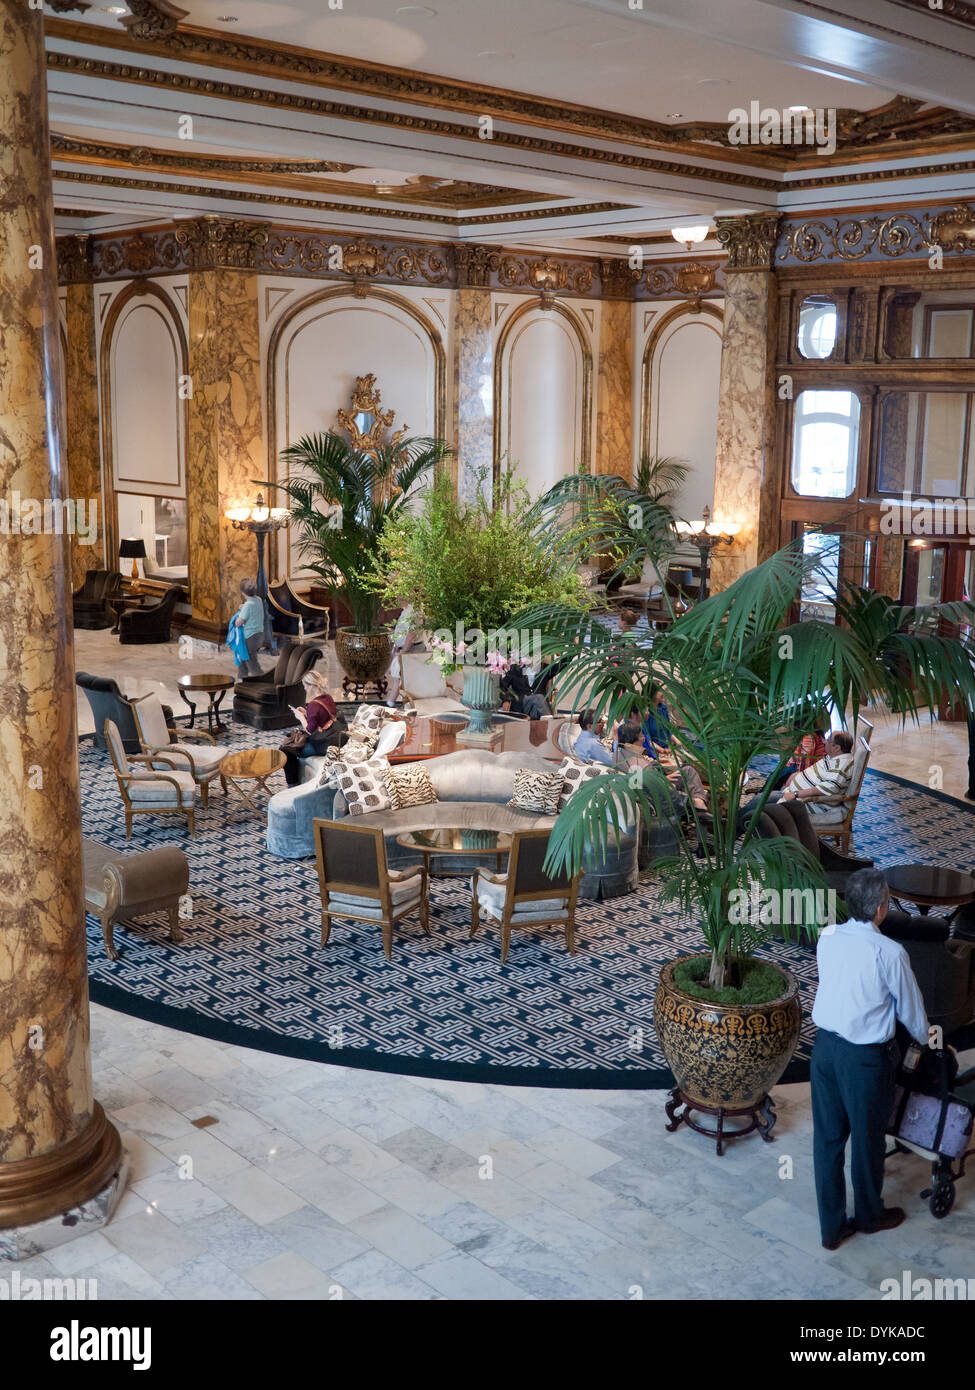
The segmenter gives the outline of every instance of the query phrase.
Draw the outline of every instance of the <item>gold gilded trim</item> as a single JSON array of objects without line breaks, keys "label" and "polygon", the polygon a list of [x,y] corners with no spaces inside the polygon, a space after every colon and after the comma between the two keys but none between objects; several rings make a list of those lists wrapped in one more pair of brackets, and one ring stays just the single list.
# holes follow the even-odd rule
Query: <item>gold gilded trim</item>
[{"label": "gold gilded trim", "polygon": [[[583,471],[591,467],[592,445],[593,378],[593,355],[589,336],[576,314],[562,301],[552,298],[543,302],[533,298],[518,306],[505,320],[496,344],[494,356],[493,459],[493,477],[496,485],[500,478],[502,447],[502,396],[504,359],[506,346],[514,328],[527,315],[541,308],[548,312],[553,311],[567,319],[576,334],[581,352],[583,373],[582,408],[582,436],[579,466]],[[510,381],[507,399],[508,431],[510,439],[511,414]]]}]

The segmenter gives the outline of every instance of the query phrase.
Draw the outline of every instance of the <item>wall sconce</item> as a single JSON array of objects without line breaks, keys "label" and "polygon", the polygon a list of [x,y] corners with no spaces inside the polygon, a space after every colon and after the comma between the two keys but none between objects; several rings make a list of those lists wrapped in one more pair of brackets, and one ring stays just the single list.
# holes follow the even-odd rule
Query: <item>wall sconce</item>
[{"label": "wall sconce", "polygon": [[265,565],[264,561],[266,536],[270,533],[281,529],[289,524],[292,515],[288,508],[268,508],[262,495],[259,491],[254,506],[229,509],[225,512],[225,516],[235,530],[248,531],[256,537],[258,560],[256,583],[264,607],[265,619],[265,644],[274,649]]},{"label": "wall sconce", "polygon": [[689,253],[695,246],[707,239],[710,230],[710,226],[706,223],[687,226],[682,228],[678,227],[671,228],[671,234],[674,240],[684,245]]},{"label": "wall sconce", "polygon": [[705,507],[700,518],[691,522],[683,521],[675,523],[677,532],[698,548],[701,560],[701,576],[698,599],[703,600],[708,588],[711,553],[721,544],[731,546],[742,529],[741,523],[733,522],[718,522],[713,520],[709,508]]}]

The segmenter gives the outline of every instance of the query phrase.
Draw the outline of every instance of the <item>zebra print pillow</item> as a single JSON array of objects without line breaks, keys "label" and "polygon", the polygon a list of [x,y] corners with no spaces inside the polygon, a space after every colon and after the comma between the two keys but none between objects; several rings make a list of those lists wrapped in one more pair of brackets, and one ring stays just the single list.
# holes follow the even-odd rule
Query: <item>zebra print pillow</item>
[{"label": "zebra print pillow", "polygon": [[525,769],[518,769],[515,773],[512,798],[507,803],[509,808],[542,815],[553,816],[557,814],[558,801],[563,782],[563,776],[561,770],[546,773]]},{"label": "zebra print pillow", "polygon": [[391,769],[384,774],[385,785],[392,809],[397,810],[438,802],[438,797],[427,773],[421,766],[412,765],[407,767]]}]

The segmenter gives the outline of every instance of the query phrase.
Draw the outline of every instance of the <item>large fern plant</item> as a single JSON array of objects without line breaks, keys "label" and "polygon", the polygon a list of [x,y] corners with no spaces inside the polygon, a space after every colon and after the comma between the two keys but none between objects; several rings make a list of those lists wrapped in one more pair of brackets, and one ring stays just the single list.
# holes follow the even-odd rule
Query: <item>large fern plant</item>
[{"label": "large fern plant", "polygon": [[[951,635],[975,623],[975,607],[967,602],[910,608],[826,574],[822,562],[795,542],[682,616],[656,637],[612,633],[589,615],[548,606],[517,615],[519,625],[539,628],[544,650],[579,652],[563,678],[566,687],[590,690],[586,702],[607,713],[609,723],[647,711],[650,681],[660,686],[672,716],[683,725],[677,743],[678,760],[695,768],[710,789],[710,815],[689,807],[689,818],[682,818],[661,769],[628,775],[619,771],[591,781],[569,800],[552,831],[548,863],[578,870],[590,845],[598,855],[638,812],[670,824],[678,850],[653,865],[664,895],[696,915],[711,959],[709,985],[716,990],[737,983],[741,963],[770,932],[731,907],[749,899],[753,883],[783,899],[786,891],[826,887],[818,862],[793,838],[761,838],[758,821],[768,793],[750,806],[742,784],[748,764],[763,754],[781,772],[801,735],[812,731],[824,701],[840,712],[882,702],[901,720],[918,720],[925,705],[933,711],[946,691],[974,706],[975,688],[972,641]],[[813,575],[833,592],[841,624],[790,621],[804,584]],[[821,925],[807,916],[793,927]]]},{"label": "large fern plant", "polygon": [[280,453],[290,478],[274,485],[288,496],[293,522],[299,533],[299,551],[308,567],[349,608],[355,633],[369,633],[376,629],[381,602],[375,579],[380,537],[387,520],[401,511],[414,488],[443,462],[450,451],[445,441],[429,437],[408,438],[374,451],[361,451],[337,433],[307,435]]}]

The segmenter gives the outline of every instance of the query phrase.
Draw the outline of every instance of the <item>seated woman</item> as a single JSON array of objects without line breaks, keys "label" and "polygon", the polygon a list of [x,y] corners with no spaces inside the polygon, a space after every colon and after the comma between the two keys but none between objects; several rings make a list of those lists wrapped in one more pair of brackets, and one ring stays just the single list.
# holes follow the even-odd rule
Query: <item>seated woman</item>
[{"label": "seated woman", "polygon": [[814,731],[801,737],[791,756],[789,763],[785,766],[774,786],[774,790],[781,790],[796,772],[803,772],[815,763],[826,757],[826,739],[822,729],[822,722],[818,720]]},{"label": "seated woman", "polygon": [[649,692],[650,708],[643,722],[642,732],[644,749],[651,758],[657,756],[657,750],[666,750],[670,748],[673,734],[669,713],[663,694],[659,686],[652,684]]},{"label": "seated woman", "polygon": [[315,756],[323,756],[329,746],[340,747],[347,737],[347,725],[344,716],[338,714],[334,700],[329,693],[326,678],[313,668],[305,674],[302,683],[309,698],[305,707],[291,707],[302,730],[280,746],[286,756],[285,775],[288,786],[297,786],[301,780],[301,760]]},{"label": "seated woman", "polygon": [[690,764],[679,765],[671,753],[660,751],[649,757],[641,748],[642,729],[636,722],[619,724],[617,731],[618,763],[629,770],[644,770],[656,766],[661,770],[674,791],[688,795],[696,808],[705,812],[708,808],[707,791],[697,770]]}]

